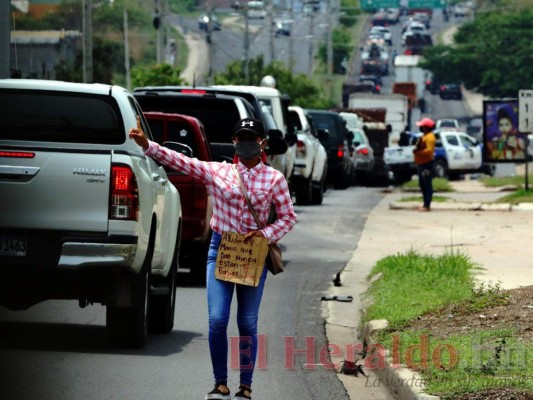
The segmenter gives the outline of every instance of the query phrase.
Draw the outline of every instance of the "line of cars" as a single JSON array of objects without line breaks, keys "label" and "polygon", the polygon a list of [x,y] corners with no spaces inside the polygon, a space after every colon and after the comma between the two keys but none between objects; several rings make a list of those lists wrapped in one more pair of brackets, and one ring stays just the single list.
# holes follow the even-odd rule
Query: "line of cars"
[{"label": "line of cars", "polygon": [[0,286],[0,305],[13,309],[25,309],[47,299],[77,299],[81,307],[97,303],[107,306],[106,322],[112,343],[119,346],[140,347],[146,343],[149,332],[170,332],[174,324],[178,265],[189,266],[193,280],[205,283],[205,258],[211,234],[209,223],[212,213],[212,199],[202,183],[177,171],[168,170],[143,154],[141,149],[128,138],[128,130],[139,122],[149,138],[186,155],[207,161],[235,162],[231,133],[238,119],[253,117],[263,121],[268,136],[267,161],[286,175],[298,205],[321,204],[329,183],[338,190],[352,185],[356,166],[364,167],[364,162],[354,163],[355,154],[367,159],[370,148],[367,138],[350,133],[346,120],[338,112],[306,109],[290,104],[291,100],[272,87],[215,86],[207,87],[141,87],[131,92],[118,86],[34,80],[0,80],[0,116],[4,122],[0,135],[0,187],[3,211],[0,215],[0,260],[4,273]]}]

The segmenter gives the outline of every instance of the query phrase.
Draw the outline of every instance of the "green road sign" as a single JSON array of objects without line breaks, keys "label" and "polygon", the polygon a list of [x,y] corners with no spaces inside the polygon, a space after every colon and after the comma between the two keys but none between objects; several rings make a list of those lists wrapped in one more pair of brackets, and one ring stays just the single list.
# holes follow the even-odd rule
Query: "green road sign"
[{"label": "green road sign", "polygon": [[361,8],[364,10],[371,10],[383,8],[399,8],[400,6],[400,0],[360,0]]},{"label": "green road sign", "polygon": [[446,6],[447,2],[446,0],[408,0],[408,8],[442,8]]}]

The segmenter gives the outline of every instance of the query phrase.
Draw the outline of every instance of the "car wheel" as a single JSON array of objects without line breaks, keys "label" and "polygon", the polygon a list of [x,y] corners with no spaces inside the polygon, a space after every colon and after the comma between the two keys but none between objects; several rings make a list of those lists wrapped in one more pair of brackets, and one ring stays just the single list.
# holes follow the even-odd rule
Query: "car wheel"
[{"label": "car wheel", "polygon": [[173,329],[174,323],[174,318],[176,295],[176,284],[178,267],[180,235],[178,232],[178,239],[176,244],[171,266],[167,277],[163,279],[163,285],[159,285],[164,289],[168,289],[168,293],[158,295],[156,294],[152,295],[150,300],[149,323],[150,332],[157,333],[168,333]]},{"label": "car wheel", "polygon": [[132,296],[134,296],[134,306],[128,307],[107,306],[106,313],[106,326],[109,332],[109,339],[112,344],[121,347],[134,347],[138,348],[143,347],[146,343],[148,335],[149,312],[150,306],[149,307],[150,298],[149,293],[151,282],[151,266],[154,250],[154,235],[151,234],[148,250],[141,271],[138,275],[131,274],[124,279],[129,278],[130,291]]},{"label": "car wheel", "polygon": [[206,283],[207,256],[212,236],[212,232],[210,232],[208,237],[206,241],[202,244],[195,248],[194,255],[190,260],[191,265],[189,266],[190,270],[190,277],[193,284],[201,285],[205,285]]},{"label": "car wheel", "polygon": [[350,180],[349,174],[345,171],[344,171],[339,175],[337,176],[335,181],[334,184],[334,189],[338,190],[342,190],[346,189],[349,185],[349,178]]},{"label": "car wheel", "polygon": [[302,205],[308,205],[311,203],[312,195],[312,184],[311,179],[302,179],[298,183],[295,194],[297,204]]},{"label": "car wheel", "polygon": [[121,347],[131,347],[138,348],[142,347],[146,344],[148,333],[149,285],[150,270],[146,269],[134,280],[138,290],[137,294],[139,303],[136,307],[121,307],[107,306],[106,315],[106,326],[109,331],[109,339],[112,344]]},{"label": "car wheel", "polygon": [[325,190],[325,175],[323,175],[323,178],[318,182],[313,182],[312,187],[312,204],[314,205],[318,205],[322,204],[323,200],[323,194]]},{"label": "car wheel", "polygon": [[446,178],[448,173],[448,171],[447,162],[443,160],[436,160],[434,166],[434,173],[435,177],[442,178]]}]

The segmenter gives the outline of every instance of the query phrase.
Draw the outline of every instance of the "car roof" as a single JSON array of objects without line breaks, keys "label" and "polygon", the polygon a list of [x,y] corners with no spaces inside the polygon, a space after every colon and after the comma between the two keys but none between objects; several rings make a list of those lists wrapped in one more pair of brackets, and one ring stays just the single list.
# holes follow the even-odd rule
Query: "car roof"
[{"label": "car roof", "polygon": [[114,86],[105,84],[93,83],[77,83],[53,80],[25,79],[0,79],[0,88],[6,88],[34,90],[65,91],[72,92],[87,93],[99,95],[111,95],[113,90],[119,90],[127,92],[127,90],[119,86]]}]

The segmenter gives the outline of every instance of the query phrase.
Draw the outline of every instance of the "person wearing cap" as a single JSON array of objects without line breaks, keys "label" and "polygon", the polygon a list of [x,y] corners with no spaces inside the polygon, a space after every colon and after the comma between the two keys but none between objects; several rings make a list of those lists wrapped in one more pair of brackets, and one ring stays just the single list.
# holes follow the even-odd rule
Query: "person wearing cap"
[{"label": "person wearing cap", "polygon": [[423,197],[423,206],[419,207],[419,211],[430,211],[431,204],[433,193],[432,178],[433,180],[433,164],[436,139],[433,133],[435,126],[435,122],[431,119],[426,117],[416,123],[422,135],[413,150],[414,156],[414,160],[417,166],[419,184]]},{"label": "person wearing cap", "polygon": [[[136,127],[129,130],[129,135],[143,150],[145,154],[171,168],[200,179],[206,186],[213,198],[213,213],[210,223],[213,233],[208,253],[206,286],[209,320],[209,345],[215,384],[214,389],[206,395],[205,399],[230,400],[230,391],[227,385],[228,373],[228,344],[227,329],[233,292],[237,292],[237,321],[240,337],[239,352],[241,369],[239,390],[233,399],[242,400],[251,399],[251,386],[257,351],[257,329],[258,313],[268,269],[264,268],[258,287],[245,286],[215,279],[215,267],[222,231],[235,232],[246,235],[244,240],[254,237],[265,237],[271,242],[277,242],[295,226],[296,218],[287,182],[282,173],[265,164],[261,158],[267,143],[262,122],[256,119],[246,118],[238,121],[231,135],[237,159],[237,168],[261,224],[266,225],[263,229],[259,229],[241,191],[240,185],[232,164],[224,162],[207,162],[192,158],[166,148],[148,139],[142,131],[139,118]],[[273,223],[267,224],[271,205],[275,208],[277,218]]]}]

